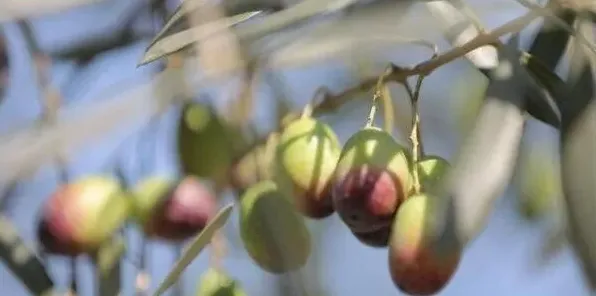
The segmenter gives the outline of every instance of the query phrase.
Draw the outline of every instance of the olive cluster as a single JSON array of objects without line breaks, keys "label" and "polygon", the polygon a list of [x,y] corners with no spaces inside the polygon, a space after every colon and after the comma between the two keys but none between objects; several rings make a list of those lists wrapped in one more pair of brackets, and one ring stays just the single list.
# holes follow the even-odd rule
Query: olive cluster
[{"label": "olive cluster", "polygon": [[[460,260],[460,250],[439,252],[431,248],[430,234],[433,230],[433,214],[429,202],[433,197],[428,193],[441,179],[450,167],[447,161],[437,156],[425,156],[414,164],[409,150],[398,143],[388,132],[370,125],[354,133],[342,147],[330,126],[310,116],[303,116],[286,124],[280,132],[271,134],[266,141],[235,162],[231,175],[232,184],[243,192],[240,197],[241,209],[240,218],[241,236],[247,251],[252,259],[265,270],[276,274],[301,268],[308,259],[310,252],[310,237],[302,218],[323,219],[335,212],[358,240],[368,246],[380,248],[388,247],[388,265],[394,283],[401,291],[414,295],[429,295],[440,291],[447,283],[455,272]],[[418,177],[421,191],[414,190],[414,169]]]},{"label": "olive cluster", "polygon": [[298,269],[305,265],[311,253],[311,238],[304,219],[323,219],[336,213],[357,239],[369,247],[388,248],[388,265],[392,279],[400,290],[413,295],[429,295],[440,291],[452,277],[460,261],[460,250],[438,250],[431,246],[430,235],[434,230],[431,190],[450,168],[446,160],[436,156],[426,156],[414,163],[411,153],[384,130],[368,125],[351,136],[342,147],[335,133],[330,126],[306,113],[299,117],[286,121],[280,131],[269,134],[266,140],[238,158],[235,148],[242,145],[241,133],[222,122],[210,108],[201,104],[189,103],[182,110],[178,130],[179,160],[186,177],[176,180],[155,176],[146,178],[131,188],[123,188],[116,178],[101,176],[88,177],[60,187],[46,204],[39,226],[40,241],[48,251],[72,256],[94,252],[130,218],[134,219],[148,237],[175,242],[180,242],[197,234],[211,221],[217,210],[217,200],[202,180],[209,179],[220,185],[225,182],[238,190],[240,236],[248,254],[257,265],[270,273],[282,273]]}]

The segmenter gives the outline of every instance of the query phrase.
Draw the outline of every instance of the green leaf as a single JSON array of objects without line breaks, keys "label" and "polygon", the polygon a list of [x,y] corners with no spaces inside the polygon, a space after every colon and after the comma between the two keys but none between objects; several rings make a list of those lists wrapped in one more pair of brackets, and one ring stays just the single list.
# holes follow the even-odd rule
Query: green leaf
[{"label": "green leaf", "polygon": [[236,25],[248,20],[262,12],[259,11],[252,11],[228,17],[204,24],[179,32],[166,36],[167,28],[165,28],[156,36],[147,49],[138,66],[144,65],[177,52],[198,41],[206,38],[219,31]]},{"label": "green leaf", "polygon": [[55,291],[53,281],[42,259],[36,256],[35,252],[28,247],[22,237],[20,236],[16,227],[8,217],[0,213],[0,262],[17,278],[22,282],[23,286],[27,288],[31,295],[54,295]]},{"label": "green leaf", "polygon": [[194,10],[205,3],[200,0],[185,0],[176,8],[174,12],[166,22],[164,26],[152,40],[149,45],[150,46],[156,43],[163,35],[167,33],[170,28],[175,24],[186,14]]},{"label": "green leaf", "polygon": [[544,63],[536,57],[528,53],[522,53],[521,59],[521,63],[524,64],[527,70],[536,81],[547,90],[549,95],[552,96],[552,101],[548,102],[559,111],[564,102],[569,96],[571,92],[569,85],[565,82]]},{"label": "green leaf", "polygon": [[233,202],[224,207],[208,225],[204,229],[201,233],[197,235],[193,242],[186,248],[181,257],[169,273],[165,279],[159,286],[153,296],[158,296],[162,294],[174,284],[184,270],[200,253],[211,240],[217,230],[224,226],[231,214],[233,207]]}]

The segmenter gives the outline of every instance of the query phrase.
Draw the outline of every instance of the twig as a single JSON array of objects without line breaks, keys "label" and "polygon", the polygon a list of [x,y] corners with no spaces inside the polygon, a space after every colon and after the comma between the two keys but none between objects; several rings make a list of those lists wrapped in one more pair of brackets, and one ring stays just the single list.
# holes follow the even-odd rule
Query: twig
[{"label": "twig", "polygon": [[424,75],[420,75],[417,80],[416,86],[414,92],[411,96],[412,110],[412,129],[410,135],[410,140],[412,144],[412,154],[413,172],[414,190],[415,194],[419,194],[421,189],[419,173],[417,164],[419,160],[423,155],[420,148],[422,143],[420,128],[420,117],[418,105],[421,87],[424,79]]},{"label": "twig", "polygon": [[[408,95],[411,100],[412,112],[413,116],[416,112],[420,112],[418,111],[414,111],[414,99],[412,98],[416,98],[417,95],[415,89],[414,91],[408,83],[402,83]],[[424,148],[423,141],[418,141],[418,150],[420,154],[418,155],[424,155]],[[421,134],[421,129],[419,126],[415,129],[414,129],[413,122],[414,124],[414,119],[412,119],[412,130],[415,130],[417,132],[417,137],[418,139],[422,139]],[[418,106],[416,106],[416,109],[418,109]]]}]

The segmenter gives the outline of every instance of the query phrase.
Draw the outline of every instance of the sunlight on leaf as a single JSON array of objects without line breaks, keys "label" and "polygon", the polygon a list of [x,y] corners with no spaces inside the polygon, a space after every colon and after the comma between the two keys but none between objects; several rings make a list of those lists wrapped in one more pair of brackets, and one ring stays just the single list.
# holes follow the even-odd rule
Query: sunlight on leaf
[{"label": "sunlight on leaf", "polygon": [[184,270],[200,253],[211,240],[217,230],[224,226],[231,214],[234,204],[230,203],[221,210],[219,212],[209,225],[207,225],[201,233],[197,235],[193,242],[186,248],[178,261],[168,274],[164,281],[159,286],[153,296],[158,296],[162,294],[176,282]]},{"label": "sunlight on leaf", "polygon": [[261,13],[260,10],[256,12],[248,12],[200,25],[181,32],[164,37],[163,36],[166,32],[167,28],[164,28],[155,38],[147,49],[142,59],[138,64],[138,66],[144,65],[169,55],[177,52],[196,41],[206,38],[222,30],[244,22]]}]

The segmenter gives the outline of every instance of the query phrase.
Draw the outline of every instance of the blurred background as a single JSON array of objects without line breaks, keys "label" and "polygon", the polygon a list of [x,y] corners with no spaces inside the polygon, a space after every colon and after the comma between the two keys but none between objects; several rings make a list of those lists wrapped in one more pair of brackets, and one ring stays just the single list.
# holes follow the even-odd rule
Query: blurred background
[{"label": "blurred background", "polygon": [[[177,106],[171,107],[156,121],[149,123],[142,108],[151,108],[148,97],[161,95],[158,89],[146,87],[163,67],[159,62],[136,67],[151,39],[163,25],[150,9],[148,0],[113,1],[105,0],[28,18],[33,37],[41,52],[49,54],[48,84],[58,92],[65,109],[77,110],[112,98],[142,96],[149,103],[135,105],[141,114],[70,152],[66,168],[70,178],[100,173],[112,173],[115,165],[122,165],[126,178],[132,183],[151,173],[176,176],[180,174],[175,145],[176,126],[180,110]],[[485,231],[467,248],[457,274],[440,295],[589,295],[575,257],[568,246],[547,261],[541,259],[541,250],[550,234],[551,221],[525,219],[519,205],[520,190],[513,184],[500,199]],[[326,48],[320,44],[325,38],[316,29],[298,35],[292,43],[270,53],[274,65],[255,88],[254,124],[261,135],[275,127],[275,99],[282,94],[297,111],[310,100],[319,87],[325,86],[335,93],[353,86],[368,73],[378,72],[390,61],[399,65],[413,65],[428,58],[430,53],[413,45],[384,43],[376,44],[353,43],[338,49]],[[317,281],[316,295],[399,295],[388,274],[386,250],[367,247],[358,242],[335,214],[323,221],[308,221],[315,238],[314,252],[305,270]],[[438,69],[425,81],[421,96],[422,131],[426,152],[452,160],[467,128],[471,125],[488,81],[466,60],[461,58]],[[0,23],[8,56],[7,78],[0,101],[0,133],[9,134],[29,125],[41,115],[40,97],[45,93],[39,83],[35,60],[28,45],[27,33],[14,19]],[[36,225],[39,211],[60,182],[60,172],[54,164],[46,163],[21,180],[4,200],[2,211],[13,221],[24,240],[32,247],[36,247]],[[249,258],[239,243],[237,210],[224,230],[230,245],[224,264],[226,271],[241,282],[249,296],[280,295],[276,283],[280,278],[261,271]],[[416,4],[406,13],[395,12],[394,23],[384,24],[398,35],[427,39],[437,44],[442,52],[450,47],[422,5]],[[542,155],[540,162],[554,164],[558,156],[557,131],[530,117],[524,136],[522,153]],[[357,100],[321,118],[333,126],[342,142],[365,123],[371,92],[363,92]],[[527,9],[510,0],[474,0],[469,2],[480,14],[487,28],[494,28],[524,13]],[[149,290],[153,291],[175,262],[178,251],[167,243],[151,241],[146,266],[151,277]],[[140,233],[132,225],[126,232],[129,243],[123,263],[122,295],[133,295],[141,250]],[[234,95],[238,85],[232,81],[192,85],[196,101],[210,101],[222,108]],[[182,286],[185,295],[194,295],[200,274],[208,267],[209,247],[183,274]],[[126,35],[130,40],[83,61],[74,59],[67,54],[85,45],[105,42]],[[94,283],[93,269],[88,259],[80,258],[77,262],[78,294],[93,295]],[[57,286],[67,287],[70,279],[70,264],[68,259],[49,257],[47,265]],[[29,295],[24,286],[10,271],[0,265],[0,287],[3,295]],[[391,86],[398,114],[409,114],[409,105],[405,92],[399,86]],[[531,41],[540,22],[535,22],[521,33],[521,46],[526,47]],[[234,200],[234,192],[226,191],[221,204]],[[370,22],[362,25],[363,32],[376,33]],[[60,113],[67,124],[76,111]],[[84,134],[86,126],[76,127],[76,123],[70,128]],[[398,140],[403,142],[408,138],[397,128]],[[171,12],[180,2],[172,1],[168,4]],[[564,74],[565,66],[557,70]],[[109,123],[110,117],[101,120]],[[5,1],[0,1],[0,11]]]}]

